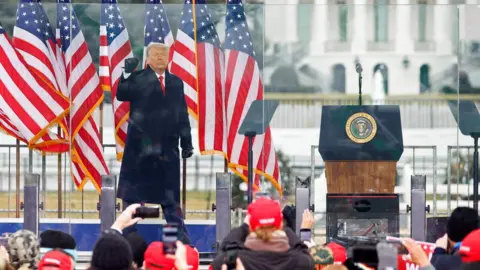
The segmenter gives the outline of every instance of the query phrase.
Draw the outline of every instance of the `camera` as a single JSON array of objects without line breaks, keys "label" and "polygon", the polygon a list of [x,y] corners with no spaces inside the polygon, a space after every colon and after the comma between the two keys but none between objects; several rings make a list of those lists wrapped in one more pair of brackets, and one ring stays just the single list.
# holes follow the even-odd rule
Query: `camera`
[{"label": "camera", "polygon": [[163,233],[162,239],[163,237],[164,250],[164,254],[170,254],[174,255],[176,251],[176,242],[178,239],[179,230],[178,229],[178,224],[168,224],[164,226],[163,225],[162,235]]},{"label": "camera", "polygon": [[137,218],[138,217],[143,219],[146,218],[159,218],[160,215],[159,208],[158,206],[140,206],[142,207],[138,207],[135,211],[135,215],[134,213],[133,218]]},{"label": "camera", "polygon": [[304,228],[300,229],[300,237],[301,241],[310,241],[311,239],[311,230],[309,229],[302,229]]},{"label": "camera", "polygon": [[238,256],[237,251],[238,253],[238,247],[235,245],[234,245],[231,244],[226,246],[226,250],[224,259],[224,263],[227,267],[228,270],[235,270],[236,268],[236,261]]}]

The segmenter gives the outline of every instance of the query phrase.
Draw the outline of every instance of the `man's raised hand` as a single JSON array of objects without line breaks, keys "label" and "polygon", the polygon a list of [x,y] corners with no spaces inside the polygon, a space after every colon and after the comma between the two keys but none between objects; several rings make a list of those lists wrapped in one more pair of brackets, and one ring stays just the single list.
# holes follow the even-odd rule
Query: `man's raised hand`
[{"label": "man's raised hand", "polygon": [[139,61],[138,59],[133,57],[134,58],[129,58],[125,60],[125,64],[124,69],[126,73],[132,73],[138,65]]}]

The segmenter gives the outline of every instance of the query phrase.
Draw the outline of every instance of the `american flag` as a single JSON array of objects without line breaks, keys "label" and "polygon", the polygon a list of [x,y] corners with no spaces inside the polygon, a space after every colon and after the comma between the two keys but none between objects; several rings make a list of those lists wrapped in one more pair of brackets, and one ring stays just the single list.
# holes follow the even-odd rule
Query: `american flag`
[{"label": "american flag", "polygon": [[[49,140],[46,144],[42,137],[33,145],[31,145],[31,148],[38,150],[42,152],[60,153],[68,151],[69,147],[68,141],[63,139],[57,138],[57,136],[49,131],[48,136]],[[0,108],[0,131],[17,139],[28,145],[28,140],[22,135],[15,125],[10,119],[6,113]],[[4,91],[8,91],[8,89],[1,86],[0,92],[0,96],[2,96]],[[6,35],[3,29],[0,24],[0,36]],[[6,63],[7,59],[3,59],[3,57],[0,57],[0,63]],[[0,39],[0,47],[2,47],[2,43],[5,41],[2,36]],[[0,76],[10,76],[8,75],[0,72]],[[57,141],[53,145],[52,143],[53,139]],[[3,84],[0,79],[0,85]]]},{"label": "american flag", "polygon": [[55,36],[47,16],[40,1],[32,0],[20,0],[18,6],[16,23],[13,34],[13,45],[21,54],[34,75],[39,77],[39,82],[42,86],[51,88],[55,91],[59,92],[63,94],[67,92],[67,88],[66,83],[58,66],[56,60],[56,45]]},{"label": "american flag", "polygon": [[[35,75],[25,61],[24,57],[14,48],[12,43],[2,27],[0,25],[0,105],[1,115],[0,126],[7,134],[11,135],[24,142],[31,148],[46,152],[63,152],[68,151],[68,142],[65,140],[50,132],[49,127],[53,125],[68,112],[69,103],[67,99],[46,84],[39,77]],[[19,39],[19,43],[25,48],[29,46]],[[23,19],[28,20],[26,13]],[[35,48],[39,54],[40,48]],[[38,42],[38,40],[32,40],[33,43]],[[35,23],[34,19],[31,23]]]},{"label": "american flag", "polygon": [[99,71],[101,83],[104,90],[110,90],[112,94],[112,102],[114,114],[115,137],[117,149],[117,159],[121,161],[126,140],[126,136],[128,127],[129,107],[129,102],[121,102],[116,99],[116,93],[119,81],[122,75],[125,59],[133,57],[133,55],[128,33],[120,13],[120,9],[117,4],[117,0],[102,0],[101,10],[100,41],[100,56]]},{"label": "american flag", "polygon": [[[64,65],[65,77],[68,84],[68,90],[71,102],[69,126],[72,147],[71,154],[71,160],[79,166],[72,166],[72,175],[75,183],[80,190],[89,178],[100,193],[101,179],[101,175],[107,175],[108,171],[103,154],[103,149],[101,145],[100,135],[96,124],[93,118],[93,113],[103,100],[103,91],[100,86],[100,81],[86,42],[75,14],[71,7],[69,0],[57,0],[57,42],[60,52],[57,56],[59,63]],[[77,167],[81,167],[81,172],[75,172]]]},{"label": "american flag", "polygon": [[193,32],[193,15],[192,10],[193,6],[191,0],[185,0],[184,9],[175,41],[173,45],[173,53],[171,54],[169,66],[171,73],[179,77],[184,83],[184,92],[187,106],[190,114],[198,120],[198,101],[197,70],[195,38]]},{"label": "american flag", "polygon": [[161,0],[146,0],[145,9],[145,26],[144,39],[145,37],[144,46],[143,65],[145,68],[146,56],[146,49],[151,42],[163,43],[170,46],[174,43],[173,35],[171,31],[166,12],[164,8]]},{"label": "american flag", "polygon": [[[174,48],[171,70],[184,81],[184,88],[187,104],[191,110],[197,109],[199,140],[199,149],[202,154],[220,153],[226,156],[226,131],[224,97],[224,56],[213,21],[204,0],[191,2],[186,0]],[[198,100],[196,106],[192,105],[194,100]]]},{"label": "american flag", "polygon": [[[227,7],[225,48],[226,60],[226,77],[225,81],[226,93],[226,105],[228,129],[228,154],[230,166],[245,175],[247,174],[248,156],[248,139],[238,133],[239,128],[253,101],[263,99],[263,87],[258,64],[255,59],[255,54],[247,23],[243,5],[241,0],[229,0]],[[256,136],[253,143],[253,164],[256,173],[262,175],[270,181],[276,187],[280,194],[282,193],[280,182],[280,174],[278,166],[278,162],[272,141],[270,128],[268,128],[265,134]]]}]

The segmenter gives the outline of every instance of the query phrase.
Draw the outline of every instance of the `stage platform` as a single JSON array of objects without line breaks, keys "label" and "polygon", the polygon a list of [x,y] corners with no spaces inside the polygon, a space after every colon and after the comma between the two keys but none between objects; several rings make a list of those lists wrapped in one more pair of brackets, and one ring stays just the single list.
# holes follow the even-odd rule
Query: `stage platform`
[{"label": "stage platform", "polygon": [[[48,218],[40,218],[39,231],[41,232],[50,229],[63,231],[70,234],[75,238],[77,245],[78,252],[91,252],[96,241],[100,234],[100,219],[72,219],[64,218],[60,219]],[[215,252],[216,229],[214,220],[186,220],[185,222],[192,244],[197,248],[200,253],[208,253]],[[138,232],[143,236],[147,243],[155,241],[160,241],[162,236],[162,225],[166,222],[162,220],[142,220],[137,225]],[[12,233],[23,228],[23,218],[0,218],[0,233]]]}]

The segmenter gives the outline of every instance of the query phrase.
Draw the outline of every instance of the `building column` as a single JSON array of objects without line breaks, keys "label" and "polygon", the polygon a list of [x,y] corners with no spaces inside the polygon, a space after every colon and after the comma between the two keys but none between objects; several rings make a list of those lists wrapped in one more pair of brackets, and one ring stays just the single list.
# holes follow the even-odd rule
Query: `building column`
[{"label": "building column", "polygon": [[354,22],[352,40],[352,54],[361,54],[366,52],[367,48],[367,41],[368,43],[367,36],[367,14],[367,0],[354,0]]},{"label": "building column", "polygon": [[[264,18],[263,18],[265,27],[264,31],[265,31],[264,35],[270,42],[283,45],[289,43],[295,42],[298,40],[297,33],[297,19],[296,6],[297,0],[283,0],[279,1],[271,0],[266,0],[264,7]],[[290,18],[287,20],[284,18]]]},{"label": "building column", "polygon": [[310,43],[310,51],[309,49],[311,55],[321,55],[325,53],[325,44],[328,38],[328,34],[327,30],[328,24],[328,14],[327,12],[328,8],[328,4],[327,0],[315,0],[312,8],[314,9],[312,19],[312,36],[311,34],[312,39]]},{"label": "building column", "polygon": [[455,41],[455,37],[452,37],[453,31],[452,27],[456,27],[457,23],[456,8],[455,6],[449,4],[449,0],[437,0],[437,2],[434,6],[434,38],[436,42],[436,50],[438,54],[452,54],[453,46],[452,46]]},{"label": "building column", "polygon": [[410,4],[410,0],[397,0],[395,5],[396,13],[396,22],[395,41],[396,51],[399,53],[408,54],[414,52],[414,42],[412,33],[411,28],[411,18],[411,11],[412,7]]},{"label": "building column", "polygon": [[[298,37],[298,21],[297,17],[298,11],[297,13],[298,7],[297,8],[298,2],[298,0],[286,0],[284,5],[285,9],[285,14],[287,15],[283,18],[289,18],[287,19],[289,20],[285,19],[284,24],[285,28],[284,29],[284,38],[285,42],[292,43],[298,42],[299,38]],[[282,28],[276,28],[278,29],[276,30],[280,29]]]}]

